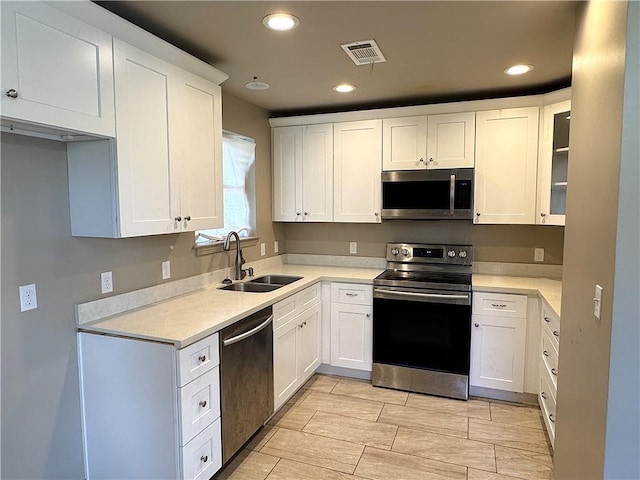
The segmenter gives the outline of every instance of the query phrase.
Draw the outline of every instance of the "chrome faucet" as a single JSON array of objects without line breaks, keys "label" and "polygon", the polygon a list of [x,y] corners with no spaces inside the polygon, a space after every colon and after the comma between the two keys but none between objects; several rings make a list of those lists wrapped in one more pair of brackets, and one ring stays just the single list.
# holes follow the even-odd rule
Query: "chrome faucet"
[{"label": "chrome faucet", "polygon": [[240,245],[240,239],[238,233],[234,231],[230,231],[223,243],[223,251],[230,251],[230,241],[232,236],[235,236],[236,242],[236,248],[235,271],[235,280],[242,280],[246,276],[247,272],[241,268],[245,262]]}]

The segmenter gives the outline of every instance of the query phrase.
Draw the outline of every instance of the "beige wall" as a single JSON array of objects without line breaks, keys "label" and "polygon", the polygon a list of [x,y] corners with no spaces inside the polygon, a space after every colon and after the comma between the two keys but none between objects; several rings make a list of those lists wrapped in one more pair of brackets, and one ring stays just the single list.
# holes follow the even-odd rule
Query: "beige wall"
[{"label": "beige wall", "polygon": [[[0,477],[10,479],[83,479],[83,472],[77,358],[73,304],[102,298],[99,288],[100,272],[112,270],[115,294],[161,283],[161,261],[171,260],[172,279],[183,278],[229,265],[227,252],[196,258],[193,251],[194,235],[190,233],[123,239],[74,238],[70,236],[70,224],[65,143],[2,133],[1,185],[2,233],[1,252],[1,347],[2,469]],[[256,185],[258,204],[257,234],[267,242],[267,254],[271,255],[275,234],[271,224],[271,194],[270,129],[265,111],[231,96],[223,95],[223,128],[256,138]],[[38,309],[23,313],[19,311],[18,286],[35,282],[37,289]],[[246,248],[246,260],[260,259],[258,247]]]},{"label": "beige wall", "polygon": [[[603,478],[611,334],[617,228],[618,194],[620,173],[623,91],[627,11],[627,3],[594,1],[584,4],[579,15],[574,54],[572,90],[572,118],[570,136],[570,159],[564,256],[562,309],[554,472],[555,480],[579,479],[583,480]],[[596,283],[604,287],[601,320],[593,316],[593,296]]]},{"label": "beige wall", "polygon": [[441,243],[470,244],[474,246],[475,261],[498,262],[533,263],[534,247],[541,247],[545,249],[545,264],[562,264],[563,254],[564,227],[541,226],[493,225],[474,225],[469,221],[386,221],[380,224],[280,224],[285,236],[287,253],[301,253],[349,255],[349,242],[354,241],[358,242],[358,255],[364,256],[385,257],[385,243],[395,241],[426,243]]}]

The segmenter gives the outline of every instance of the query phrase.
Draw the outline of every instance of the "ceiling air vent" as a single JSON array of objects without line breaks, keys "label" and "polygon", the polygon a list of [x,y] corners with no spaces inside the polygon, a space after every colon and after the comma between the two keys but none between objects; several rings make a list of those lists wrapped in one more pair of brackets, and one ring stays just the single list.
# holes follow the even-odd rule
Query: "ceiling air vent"
[{"label": "ceiling air vent", "polygon": [[385,58],[378,46],[374,40],[369,40],[367,41],[360,41],[340,45],[343,49],[356,65],[368,65],[374,63],[386,62]]}]

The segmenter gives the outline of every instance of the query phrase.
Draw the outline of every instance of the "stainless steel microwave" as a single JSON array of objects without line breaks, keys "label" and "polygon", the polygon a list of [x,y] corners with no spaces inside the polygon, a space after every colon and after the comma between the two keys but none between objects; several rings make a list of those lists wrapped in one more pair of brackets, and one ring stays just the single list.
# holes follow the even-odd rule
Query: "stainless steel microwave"
[{"label": "stainless steel microwave", "polygon": [[473,194],[474,168],[465,169],[449,169],[406,171],[388,171],[382,173],[382,210],[381,215],[383,219],[473,219]]}]

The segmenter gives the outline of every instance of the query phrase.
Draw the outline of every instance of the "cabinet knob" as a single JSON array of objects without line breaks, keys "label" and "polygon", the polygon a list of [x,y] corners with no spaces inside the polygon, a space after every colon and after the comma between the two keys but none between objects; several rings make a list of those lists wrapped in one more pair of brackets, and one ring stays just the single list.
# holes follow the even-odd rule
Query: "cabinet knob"
[{"label": "cabinet knob", "polygon": [[546,213],[542,212],[541,211],[540,216],[544,218],[546,215]]},{"label": "cabinet knob", "polygon": [[559,338],[559,332],[557,331],[553,331],[553,335],[558,338]]},{"label": "cabinet knob", "polygon": [[475,323],[474,325],[477,329],[479,327],[479,323]]},{"label": "cabinet knob", "polygon": [[181,215],[176,217],[173,219],[177,222],[180,222],[182,219]]},{"label": "cabinet knob", "polygon": [[379,216],[379,213],[377,212],[375,212],[374,215],[376,218],[377,220]]},{"label": "cabinet knob", "polygon": [[552,374],[556,376],[558,375],[558,373],[557,369],[553,368],[552,367],[551,372]]},{"label": "cabinet knob", "polygon": [[476,214],[476,217],[480,217],[481,215],[480,211],[479,213],[478,211]]},{"label": "cabinet knob", "polygon": [[545,322],[550,323],[550,318],[546,317],[543,317]]},{"label": "cabinet knob", "polygon": [[419,161],[419,163],[425,163],[425,162],[424,158],[420,158]]},{"label": "cabinet knob", "polygon": [[540,394],[540,395],[543,399],[547,399],[546,392],[542,391]]},{"label": "cabinet knob", "polygon": [[207,358],[206,355],[200,355],[198,358],[199,361],[201,362],[205,362]]},{"label": "cabinet knob", "polygon": [[366,318],[370,318],[371,316],[371,314],[367,313],[366,316]]},{"label": "cabinet knob", "polygon": [[208,461],[208,457],[207,455],[203,455],[202,457],[201,455],[201,460],[204,464],[205,463]]},{"label": "cabinet knob", "polygon": [[300,216],[301,214],[301,212],[296,212],[296,216]]},{"label": "cabinet knob", "polygon": [[206,408],[207,402],[206,400],[205,400],[201,400],[199,403],[200,407],[204,408],[205,406]]},{"label": "cabinet knob", "polygon": [[434,161],[434,159],[433,158],[429,158],[429,163],[433,163]]},{"label": "cabinet knob", "polygon": [[305,217],[306,216],[309,215],[309,212],[304,212]]},{"label": "cabinet knob", "polygon": [[549,356],[549,352],[545,350],[544,349],[543,354],[546,358],[547,357]]},{"label": "cabinet knob", "polygon": [[553,423],[555,423],[555,418],[553,414],[549,414],[548,416],[549,420]]},{"label": "cabinet knob", "polygon": [[189,221],[191,220],[191,216],[185,216],[184,219],[185,221]]},{"label": "cabinet knob", "polygon": [[18,93],[17,90],[13,89],[9,89],[6,93],[6,97],[7,96],[10,98],[14,98],[14,99],[18,97]]}]

